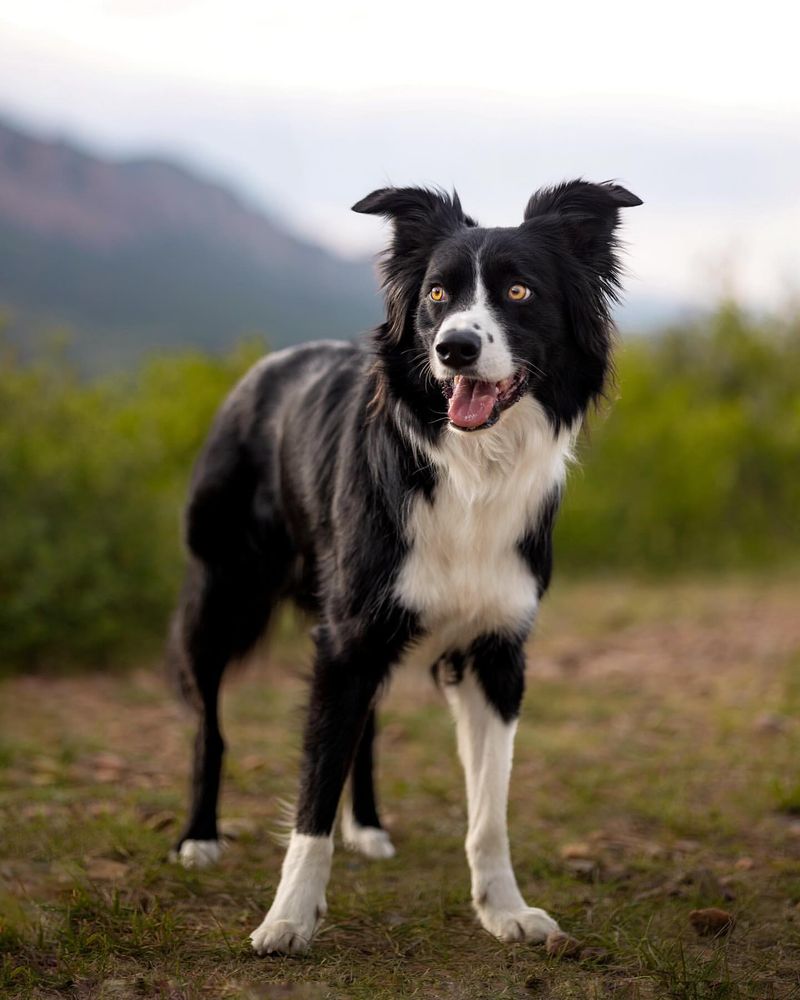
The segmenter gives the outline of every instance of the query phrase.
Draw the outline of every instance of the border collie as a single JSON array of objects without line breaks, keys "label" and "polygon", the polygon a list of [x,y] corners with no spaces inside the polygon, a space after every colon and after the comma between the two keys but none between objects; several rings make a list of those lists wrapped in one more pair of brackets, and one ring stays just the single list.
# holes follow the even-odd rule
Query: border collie
[{"label": "border collie", "polygon": [[618,210],[642,203],[622,186],[576,180],[533,194],[518,227],[484,229],[463,212],[458,197],[417,187],[377,190],[353,206],[356,212],[389,217],[394,234],[382,263],[387,319],[363,343],[318,342],[274,353],[257,363],[232,392],[218,415],[194,472],[185,524],[191,563],[171,635],[171,654],[199,715],[190,817],[174,854],[187,868],[211,864],[221,853],[216,814],[224,744],[218,722],[218,690],[227,662],[243,656],[260,636],[277,601],[289,596],[316,614],[314,666],[294,824],[274,902],[250,941],[258,954],[304,952],[325,913],[337,807],[348,776],[352,793],[341,820],[344,844],[372,858],[391,857],[395,849],[379,818],[372,776],[376,702],[393,669],[410,654],[432,663],[455,718],[458,751],[465,772],[468,815],[466,842],[474,906],[482,927],[503,941],[540,941],[558,925],[544,910],[526,905],[511,865],[506,817],[514,735],[524,689],[525,644],[551,576],[553,527],[575,438],[588,407],[601,395],[611,367],[612,305],[619,291]]}]

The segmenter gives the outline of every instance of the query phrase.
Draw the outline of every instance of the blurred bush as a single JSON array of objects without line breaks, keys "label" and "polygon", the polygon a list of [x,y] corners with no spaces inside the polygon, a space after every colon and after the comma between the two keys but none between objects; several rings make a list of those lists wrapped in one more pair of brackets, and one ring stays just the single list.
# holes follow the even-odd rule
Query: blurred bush
[{"label": "blurred bush", "polygon": [[0,674],[38,665],[55,668],[128,659],[152,651],[160,640],[181,576],[180,513],[191,467],[218,404],[235,380],[260,352],[251,345],[222,360],[194,354],[148,361],[139,371],[92,382],[82,381],[65,361],[53,356],[32,365],[17,365],[12,355],[0,358]]},{"label": "blurred bush", "polygon": [[[55,355],[28,366],[3,357],[0,378],[0,674],[31,667],[121,663],[156,650],[179,584],[182,565],[179,518],[191,466],[220,400],[260,351],[251,344],[223,359],[191,354],[152,360],[137,371],[87,383]],[[596,419],[579,449],[582,464],[573,470],[558,531],[556,558],[559,572],[665,573],[751,571],[797,566],[800,559],[800,474],[800,316],[754,322],[731,303],[703,323],[672,330],[657,338],[630,340],[619,352],[618,400]]]},{"label": "blurred bush", "polygon": [[800,564],[800,313],[755,321],[730,301],[706,321],[671,330],[654,339],[636,339],[622,346],[618,358],[618,384],[612,408],[593,421],[578,450],[581,466],[572,472],[557,535],[556,559],[560,568],[576,572],[598,571],[663,573],[749,571]]}]

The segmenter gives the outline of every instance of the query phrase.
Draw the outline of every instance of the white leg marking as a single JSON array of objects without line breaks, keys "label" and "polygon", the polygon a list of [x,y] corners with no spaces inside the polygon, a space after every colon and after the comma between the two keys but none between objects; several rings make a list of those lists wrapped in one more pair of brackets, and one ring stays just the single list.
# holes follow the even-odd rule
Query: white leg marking
[{"label": "white leg marking", "polygon": [[218,840],[197,840],[187,839],[182,842],[178,851],[170,853],[170,860],[180,863],[185,869],[201,869],[213,866],[220,858],[223,848],[222,842]]},{"label": "white leg marking", "polygon": [[283,863],[280,883],[273,903],[261,924],[250,936],[253,948],[260,955],[275,953],[296,954],[307,952],[317,927],[327,910],[325,891],[330,875],[333,841],[331,836],[310,836],[293,831]]},{"label": "white leg marking", "polygon": [[343,810],[341,818],[341,830],[343,843],[347,849],[361,854],[370,859],[387,859],[393,857],[396,852],[389,835],[387,831],[381,828],[361,825],[355,819],[350,806],[346,805]]},{"label": "white leg marking", "polygon": [[461,684],[444,686],[456,722],[458,751],[464,768],[468,803],[468,826],[466,850],[471,872],[473,905],[484,928],[502,941],[543,941],[550,932],[559,929],[557,924],[543,909],[528,907],[519,891],[511,863],[507,827],[507,804],[516,722],[506,724],[488,703],[473,673],[467,669]]}]

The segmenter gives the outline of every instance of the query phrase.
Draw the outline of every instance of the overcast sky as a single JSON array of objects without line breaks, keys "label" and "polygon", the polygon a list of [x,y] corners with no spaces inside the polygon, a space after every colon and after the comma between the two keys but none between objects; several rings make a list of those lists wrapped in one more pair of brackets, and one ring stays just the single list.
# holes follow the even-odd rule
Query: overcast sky
[{"label": "overcast sky", "polygon": [[372,188],[389,183],[430,183],[457,187],[468,210],[486,224],[515,224],[532,189],[567,177],[618,178],[647,203],[627,214],[632,290],[637,296],[709,303],[729,284],[755,305],[773,306],[800,292],[800,75],[788,4],[769,1],[739,9],[730,4],[674,1],[668,5],[575,3],[550,6],[493,2],[469,15],[466,3],[252,2],[241,0],[37,0],[0,2],[0,108],[21,122],[73,135],[111,154],[164,152],[237,184],[250,198],[313,237],[350,254],[376,248],[382,237],[377,221],[348,213],[349,205]]}]

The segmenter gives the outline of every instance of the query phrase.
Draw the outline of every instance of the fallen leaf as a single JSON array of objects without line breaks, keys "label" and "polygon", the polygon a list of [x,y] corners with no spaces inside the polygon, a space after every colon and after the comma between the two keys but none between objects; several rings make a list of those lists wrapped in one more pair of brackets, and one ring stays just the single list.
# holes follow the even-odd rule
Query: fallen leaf
[{"label": "fallen leaf", "polygon": [[575,938],[561,931],[553,931],[548,934],[545,944],[545,948],[546,952],[549,956],[561,959],[576,959],[580,957],[582,946],[580,942]]},{"label": "fallen leaf", "polygon": [[690,911],[689,919],[696,932],[703,936],[717,936],[729,933],[735,925],[735,917],[728,912],[718,908],[708,908]]},{"label": "fallen leaf", "polygon": [[560,850],[561,857],[566,860],[581,859],[587,860],[592,858],[594,853],[591,846],[584,842],[577,842],[564,845]]}]

